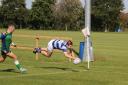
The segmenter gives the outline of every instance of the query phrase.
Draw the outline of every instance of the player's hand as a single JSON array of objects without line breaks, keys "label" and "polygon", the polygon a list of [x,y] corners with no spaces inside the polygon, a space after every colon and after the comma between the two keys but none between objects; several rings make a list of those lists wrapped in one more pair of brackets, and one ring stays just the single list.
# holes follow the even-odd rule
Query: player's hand
[{"label": "player's hand", "polygon": [[12,41],[11,46],[12,46],[16,47],[17,45],[13,42]]}]

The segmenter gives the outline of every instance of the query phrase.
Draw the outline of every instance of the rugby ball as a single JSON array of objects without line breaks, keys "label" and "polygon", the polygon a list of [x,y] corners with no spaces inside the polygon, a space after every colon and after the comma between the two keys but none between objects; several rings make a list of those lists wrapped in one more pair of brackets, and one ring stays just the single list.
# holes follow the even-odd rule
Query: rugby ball
[{"label": "rugby ball", "polygon": [[75,58],[73,62],[75,64],[77,64],[81,62],[81,59],[79,58]]}]

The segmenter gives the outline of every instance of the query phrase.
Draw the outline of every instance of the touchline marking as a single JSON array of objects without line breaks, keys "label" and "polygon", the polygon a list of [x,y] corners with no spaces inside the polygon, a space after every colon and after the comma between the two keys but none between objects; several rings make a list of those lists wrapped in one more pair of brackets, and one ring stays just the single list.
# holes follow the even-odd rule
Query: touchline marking
[{"label": "touchline marking", "polygon": [[[0,76],[0,78],[13,78],[24,77],[35,76],[46,75],[50,75],[59,74],[70,73],[74,73],[72,71],[69,71],[65,72],[58,72],[50,73],[46,73],[34,74],[24,74],[13,76],[14,75],[10,76]],[[88,70],[86,70],[78,70],[78,72],[84,72]],[[74,70],[76,70],[75,68]]]}]

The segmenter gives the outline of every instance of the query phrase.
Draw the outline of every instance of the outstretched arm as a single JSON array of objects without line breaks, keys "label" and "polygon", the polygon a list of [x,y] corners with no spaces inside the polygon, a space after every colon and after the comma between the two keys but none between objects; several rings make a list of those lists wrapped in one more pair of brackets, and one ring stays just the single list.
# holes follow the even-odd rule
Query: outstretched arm
[{"label": "outstretched arm", "polygon": [[79,56],[79,53],[75,50],[72,48],[70,48],[70,52],[71,51],[78,56]]},{"label": "outstretched arm", "polygon": [[66,57],[74,60],[76,58],[73,52],[69,53],[68,52],[64,52],[64,54]]}]

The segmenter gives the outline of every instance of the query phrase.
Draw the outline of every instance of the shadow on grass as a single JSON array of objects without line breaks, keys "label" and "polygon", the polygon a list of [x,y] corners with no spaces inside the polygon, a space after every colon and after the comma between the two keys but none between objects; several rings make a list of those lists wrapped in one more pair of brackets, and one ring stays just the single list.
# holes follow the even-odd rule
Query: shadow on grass
[{"label": "shadow on grass", "polygon": [[49,69],[53,69],[51,70],[57,69],[65,71],[69,71],[76,72],[80,72],[78,70],[70,68],[60,67],[40,67],[38,68]]},{"label": "shadow on grass", "polygon": [[9,72],[18,73],[20,72],[16,72],[15,69],[2,69],[4,70],[0,70],[0,72]]}]

